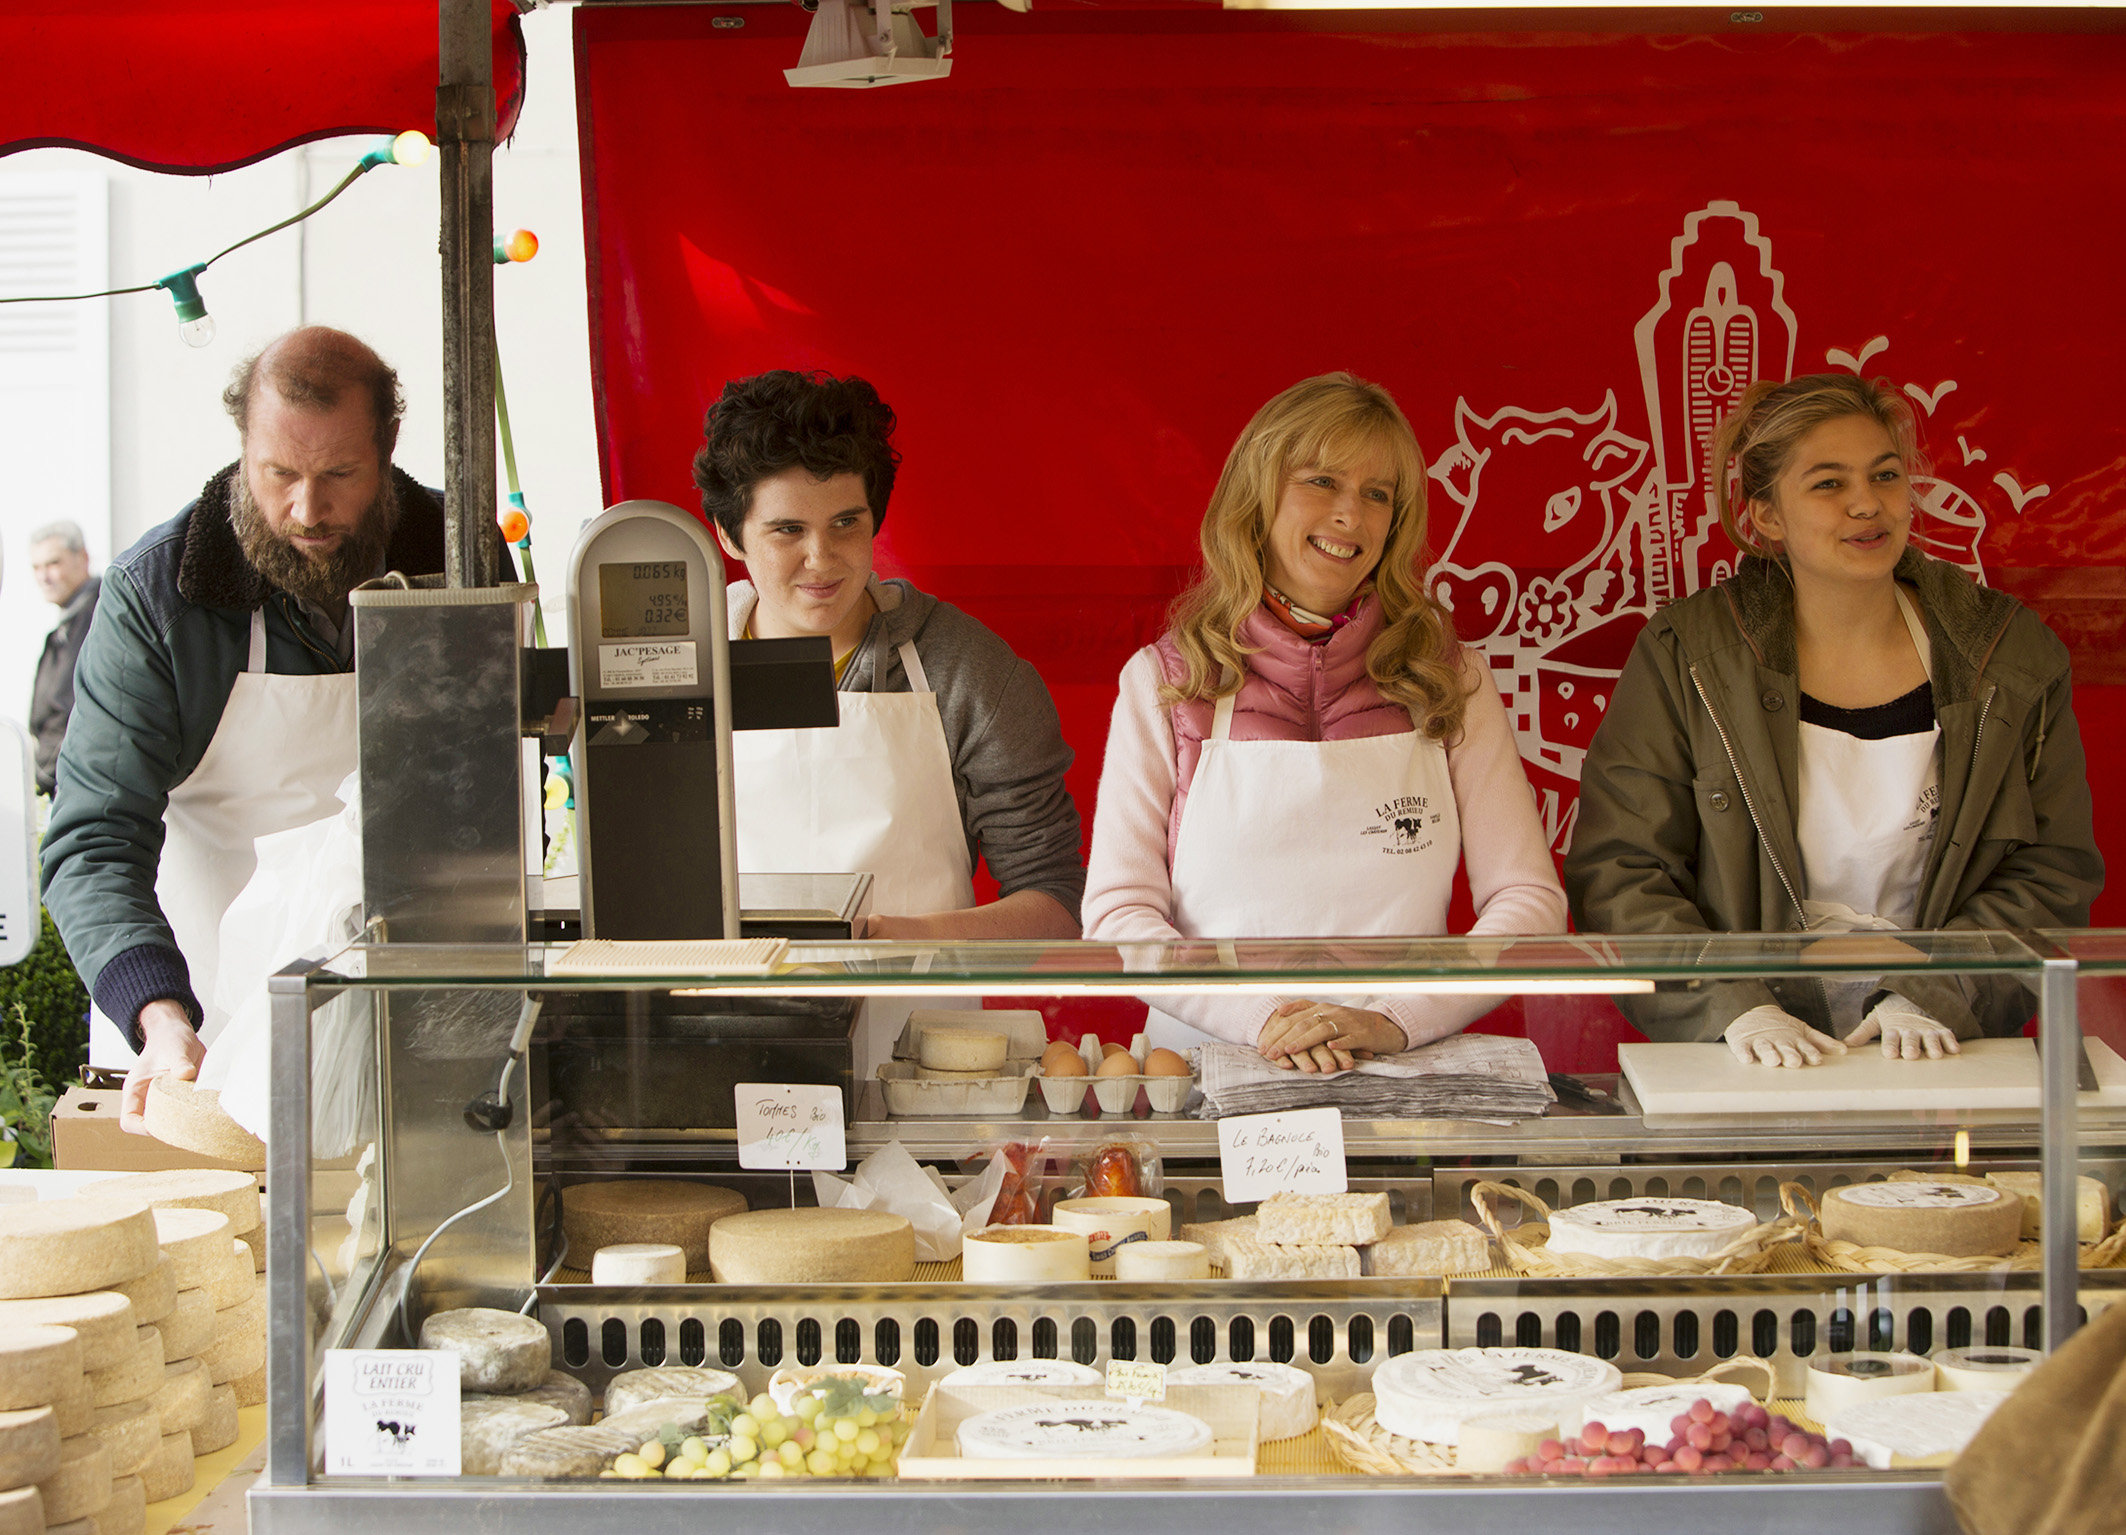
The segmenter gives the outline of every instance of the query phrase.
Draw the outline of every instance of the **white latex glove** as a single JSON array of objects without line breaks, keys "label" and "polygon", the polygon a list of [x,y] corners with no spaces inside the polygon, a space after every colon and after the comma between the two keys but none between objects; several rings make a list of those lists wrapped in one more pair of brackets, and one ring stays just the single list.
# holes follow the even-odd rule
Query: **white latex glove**
[{"label": "white latex glove", "polygon": [[1954,1033],[1904,997],[1892,993],[1874,1007],[1860,1025],[1847,1037],[1847,1044],[1857,1046],[1879,1037],[1884,1058],[1909,1060],[1940,1059],[1960,1053],[1960,1045]]},{"label": "white latex glove", "polygon": [[1821,1064],[1825,1055],[1843,1055],[1847,1045],[1813,1029],[1776,1006],[1767,1004],[1752,1009],[1733,1020],[1723,1035],[1737,1059],[1746,1064],[1796,1068]]}]

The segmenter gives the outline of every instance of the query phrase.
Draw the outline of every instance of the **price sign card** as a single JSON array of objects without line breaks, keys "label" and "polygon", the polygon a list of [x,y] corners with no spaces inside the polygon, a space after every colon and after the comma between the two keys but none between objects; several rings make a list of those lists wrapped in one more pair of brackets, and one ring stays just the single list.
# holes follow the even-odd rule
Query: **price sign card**
[{"label": "price sign card", "polygon": [[435,1350],[327,1350],[325,1358],[325,1471],[330,1474],[415,1477],[431,1476],[456,1477],[461,1473],[460,1376],[457,1354]]},{"label": "price sign card", "polygon": [[1250,1203],[1279,1191],[1300,1194],[1344,1193],[1348,1186],[1340,1110],[1327,1108],[1228,1117],[1217,1120],[1224,1196],[1229,1203]]},{"label": "price sign card", "polygon": [[736,1130],[742,1169],[792,1170],[821,1169],[840,1171],[847,1166],[842,1094],[838,1087],[803,1084],[739,1084],[735,1086]]},{"label": "price sign card", "polygon": [[1134,1402],[1164,1402],[1167,1386],[1167,1367],[1153,1361],[1127,1361],[1110,1359],[1106,1367],[1105,1390],[1107,1396]]}]

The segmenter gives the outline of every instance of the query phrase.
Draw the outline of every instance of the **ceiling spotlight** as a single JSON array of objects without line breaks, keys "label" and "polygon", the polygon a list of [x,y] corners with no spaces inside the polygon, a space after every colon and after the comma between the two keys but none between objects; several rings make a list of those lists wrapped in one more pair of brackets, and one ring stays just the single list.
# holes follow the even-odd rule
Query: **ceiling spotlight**
[{"label": "ceiling spotlight", "polygon": [[783,71],[792,87],[863,88],[947,77],[952,68],[951,0],[936,0],[939,16],[937,36],[926,36],[910,13],[910,3],[874,0],[875,7],[856,0],[818,0],[797,67]]}]

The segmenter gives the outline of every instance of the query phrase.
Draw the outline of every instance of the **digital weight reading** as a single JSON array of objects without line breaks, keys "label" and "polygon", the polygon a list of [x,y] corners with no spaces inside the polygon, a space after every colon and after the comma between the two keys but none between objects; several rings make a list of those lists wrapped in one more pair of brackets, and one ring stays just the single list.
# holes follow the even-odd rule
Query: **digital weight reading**
[{"label": "digital weight reading", "polygon": [[598,567],[602,638],[612,639],[684,636],[690,631],[686,561],[666,561],[601,563]]}]

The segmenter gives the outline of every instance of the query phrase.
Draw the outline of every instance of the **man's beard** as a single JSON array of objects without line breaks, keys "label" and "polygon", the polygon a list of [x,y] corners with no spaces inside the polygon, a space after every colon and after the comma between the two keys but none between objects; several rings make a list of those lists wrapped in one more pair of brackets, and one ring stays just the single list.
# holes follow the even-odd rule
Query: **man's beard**
[{"label": "man's beard", "polygon": [[270,526],[252,494],[241,470],[233,477],[231,512],[232,522],[247,560],[270,584],[303,601],[331,609],[344,603],[353,587],[377,575],[401,512],[394,479],[387,467],[377,493],[336,547],[328,553],[313,555],[296,548]]}]

